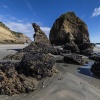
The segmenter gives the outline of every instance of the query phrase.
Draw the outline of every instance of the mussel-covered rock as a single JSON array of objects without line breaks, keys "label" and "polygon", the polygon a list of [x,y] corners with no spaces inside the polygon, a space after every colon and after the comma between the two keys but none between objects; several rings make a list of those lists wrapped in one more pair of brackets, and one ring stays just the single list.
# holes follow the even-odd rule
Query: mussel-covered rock
[{"label": "mussel-covered rock", "polygon": [[90,67],[92,68],[90,69],[94,76],[95,75],[100,76],[100,57],[96,57],[94,64]]},{"label": "mussel-covered rock", "polygon": [[74,64],[83,65],[84,64],[84,60],[83,60],[82,56],[75,54],[68,54],[70,55],[65,55],[64,58],[64,62],[67,63]]},{"label": "mussel-covered rock", "polygon": [[11,95],[15,94],[24,93],[28,92],[33,91],[35,90],[38,82],[37,82],[35,78],[31,77],[26,77],[26,76],[22,74],[18,74],[17,70],[16,69],[16,64],[9,62],[4,62],[6,63],[1,63],[0,66],[0,94],[5,95]]},{"label": "mussel-covered rock", "polygon": [[27,76],[31,76],[37,78],[37,79],[41,79],[47,76],[52,76],[55,66],[55,61],[53,57],[48,54],[35,52],[31,52],[31,53],[24,55],[18,67],[18,68],[19,73],[22,73]]},{"label": "mussel-covered rock", "polygon": [[87,43],[84,43],[78,46],[81,54],[83,55],[90,56],[93,54],[93,50],[94,46],[93,43],[85,42]]}]

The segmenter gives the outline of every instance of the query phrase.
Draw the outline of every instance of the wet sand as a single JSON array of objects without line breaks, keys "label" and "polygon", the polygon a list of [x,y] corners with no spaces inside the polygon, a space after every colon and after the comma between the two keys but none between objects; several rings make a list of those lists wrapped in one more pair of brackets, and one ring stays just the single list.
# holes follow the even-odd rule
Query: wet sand
[{"label": "wet sand", "polygon": [[29,44],[7,44],[9,45],[5,44],[5,45],[0,44],[0,59],[1,59],[7,55],[16,53],[18,51],[23,48],[27,46]]},{"label": "wet sand", "polygon": [[[63,57],[59,56],[55,56],[55,60],[57,60],[56,67],[58,68],[59,72],[52,77],[46,78],[44,79],[40,82],[38,87],[36,91],[35,89],[35,92],[32,92],[28,94],[21,94],[10,96],[1,95],[0,98],[0,100],[100,100],[100,82],[99,78],[93,77],[92,74],[89,69],[90,69],[91,65],[93,62],[94,61],[90,61],[88,65],[81,66],[77,65],[63,63],[62,60]],[[26,46],[27,45],[19,46],[18,45],[10,46],[7,47],[3,46],[3,49],[1,45],[0,46],[0,55],[3,55],[0,58],[1,58],[6,55],[7,54],[11,53],[15,53],[16,51],[14,49],[20,49]],[[4,51],[8,52],[7,51],[9,47],[11,50],[10,52],[5,54]],[[3,53],[1,53],[2,51]],[[4,55],[2,54],[4,53]],[[12,50],[13,49],[13,52]]]}]

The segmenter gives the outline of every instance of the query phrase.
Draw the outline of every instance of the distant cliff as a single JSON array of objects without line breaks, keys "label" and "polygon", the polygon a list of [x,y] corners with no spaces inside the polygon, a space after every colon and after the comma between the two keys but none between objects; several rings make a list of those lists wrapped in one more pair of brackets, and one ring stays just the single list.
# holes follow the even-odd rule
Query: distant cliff
[{"label": "distant cliff", "polygon": [[0,23],[0,44],[15,44],[13,43],[18,44],[28,43],[32,42],[32,40],[22,33],[16,32],[9,29],[6,25],[1,22]]}]

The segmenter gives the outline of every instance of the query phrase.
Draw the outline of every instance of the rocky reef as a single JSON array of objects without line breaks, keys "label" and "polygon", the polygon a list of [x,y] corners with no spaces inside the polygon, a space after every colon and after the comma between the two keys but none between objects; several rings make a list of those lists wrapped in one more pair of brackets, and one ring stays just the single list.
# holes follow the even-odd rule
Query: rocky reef
[{"label": "rocky reef", "polygon": [[[87,52],[90,48],[92,51],[92,46],[90,44],[89,34],[87,26],[84,21],[83,21],[78,17],[76,16],[74,12],[68,12],[64,14],[63,14],[57,19],[56,20],[53,25],[50,31],[50,33],[49,38],[52,45],[57,45],[55,46],[64,45],[64,49],[65,48],[72,51],[73,52],[78,52],[82,53],[86,51]],[[87,47],[85,48],[81,48],[81,44],[83,47]],[[86,45],[87,44],[89,45]]]},{"label": "rocky reef", "polygon": [[[34,25],[35,35],[35,41],[30,44],[30,45],[13,55],[9,55],[8,58],[20,60],[20,62],[16,63],[7,62],[5,63],[1,63],[0,70],[0,94],[5,94],[10,95],[18,93],[30,92],[35,90],[37,86],[39,80],[40,80],[48,76],[49,77],[53,75],[53,73],[56,73],[57,71],[55,67],[55,62],[54,57],[48,53],[54,51],[53,47],[49,44],[49,41],[45,34],[36,24],[31,24]],[[38,38],[36,37],[42,38],[39,41]],[[40,33],[40,37],[39,36]],[[41,35],[42,33],[42,37]]]}]

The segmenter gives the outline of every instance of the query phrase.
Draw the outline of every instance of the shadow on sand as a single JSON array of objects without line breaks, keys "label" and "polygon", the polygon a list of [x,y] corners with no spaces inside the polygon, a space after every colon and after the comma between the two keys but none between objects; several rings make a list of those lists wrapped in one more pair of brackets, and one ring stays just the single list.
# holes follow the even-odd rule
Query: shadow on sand
[{"label": "shadow on sand", "polygon": [[6,49],[9,50],[13,50],[18,52],[22,50],[23,49]]}]

